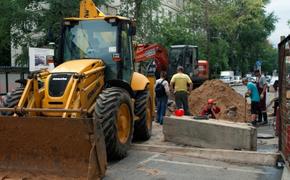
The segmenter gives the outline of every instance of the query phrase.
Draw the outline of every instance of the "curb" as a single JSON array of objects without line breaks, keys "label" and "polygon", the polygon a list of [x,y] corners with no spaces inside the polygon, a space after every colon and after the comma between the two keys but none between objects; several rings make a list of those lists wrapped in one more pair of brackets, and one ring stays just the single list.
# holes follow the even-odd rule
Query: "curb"
[{"label": "curb", "polygon": [[[285,166],[284,166],[281,180],[289,180],[290,178],[290,164],[287,162],[285,162]],[[282,155],[284,158],[284,159],[286,158]]]},{"label": "curb", "polygon": [[130,149],[136,150],[153,152],[164,153],[168,154],[185,156],[190,157],[221,161],[233,163],[249,164],[254,165],[275,166],[277,160],[280,155],[279,153],[269,153],[249,151],[237,151],[233,150],[215,149],[196,148],[188,147],[177,147],[173,146],[155,145],[136,144],[132,144]]},{"label": "curb", "polygon": [[286,165],[283,170],[283,172],[281,180],[289,180],[290,178],[290,170]]}]

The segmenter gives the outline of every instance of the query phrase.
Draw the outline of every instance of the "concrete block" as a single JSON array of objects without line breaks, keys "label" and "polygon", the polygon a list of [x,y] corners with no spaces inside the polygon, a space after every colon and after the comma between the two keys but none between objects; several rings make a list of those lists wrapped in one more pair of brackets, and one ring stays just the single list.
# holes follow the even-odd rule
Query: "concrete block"
[{"label": "concrete block", "polygon": [[289,180],[290,178],[290,171],[289,167],[285,166],[283,170],[283,172],[281,180]]},{"label": "concrete block", "polygon": [[196,147],[208,148],[223,149],[253,150],[257,150],[257,129],[245,123],[237,123],[226,121],[210,119],[211,120],[196,120],[192,117],[186,116],[181,117],[171,116],[164,119],[163,132],[165,141],[173,142],[179,144],[188,145]]}]

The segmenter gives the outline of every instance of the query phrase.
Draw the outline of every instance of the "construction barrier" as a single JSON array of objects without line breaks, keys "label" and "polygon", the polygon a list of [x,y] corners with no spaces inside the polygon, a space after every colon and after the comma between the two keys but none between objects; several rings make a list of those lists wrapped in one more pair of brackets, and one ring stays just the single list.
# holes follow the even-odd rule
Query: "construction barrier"
[{"label": "construction barrier", "polygon": [[279,107],[280,105],[279,112],[279,127],[280,133],[278,133],[279,137],[279,150],[280,150],[285,161],[289,168],[290,158],[290,36],[289,36],[285,38],[279,43]]}]

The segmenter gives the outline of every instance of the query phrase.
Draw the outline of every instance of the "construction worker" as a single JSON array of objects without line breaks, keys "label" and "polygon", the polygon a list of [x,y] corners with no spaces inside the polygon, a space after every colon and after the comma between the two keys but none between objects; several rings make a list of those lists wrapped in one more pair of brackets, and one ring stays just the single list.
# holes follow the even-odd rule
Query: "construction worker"
[{"label": "construction worker", "polygon": [[156,98],[157,106],[157,121],[161,126],[163,123],[163,117],[165,116],[167,107],[168,98],[170,94],[169,84],[167,80],[166,79],[167,73],[164,71],[163,70],[160,74],[160,79],[156,80],[155,89]]},{"label": "construction worker", "polygon": [[[260,71],[259,70],[255,70],[255,75],[257,79],[256,81],[256,85],[258,89],[260,97],[259,109],[258,118],[258,123],[262,123],[264,126],[264,124],[268,124],[267,110],[266,105],[266,100],[267,82],[265,76],[261,75]],[[263,119],[264,121],[261,120]]]},{"label": "construction worker", "polygon": [[278,92],[279,88],[279,82],[277,79],[274,83],[273,87],[275,91],[274,106],[273,105],[274,111],[273,115],[276,116],[278,105],[279,107],[279,90]]},{"label": "construction worker", "polygon": [[255,125],[256,127],[257,123],[256,119],[259,112],[259,108],[260,96],[257,88],[255,84],[251,82],[249,82],[247,78],[243,78],[242,82],[243,84],[243,85],[247,86],[247,92],[245,93],[245,97],[250,97],[251,99],[251,122],[254,127]]},{"label": "construction worker", "polygon": [[184,69],[182,66],[178,66],[176,75],[175,73],[170,81],[171,89],[172,90],[173,90],[175,96],[176,108],[179,109],[183,109],[185,113],[185,115],[190,115],[188,103],[188,95],[189,93],[192,89],[192,82],[189,76],[188,75],[183,73]]},{"label": "construction worker", "polygon": [[202,110],[200,113],[201,116],[208,116],[210,118],[216,119],[217,115],[221,110],[217,105],[216,107],[216,103],[214,99],[208,99],[207,104]]},{"label": "construction worker", "polygon": [[274,112],[269,116],[276,116],[278,105],[279,107],[279,91],[278,93],[279,86],[279,82],[280,81],[276,80],[273,85],[274,93],[274,97],[270,102],[268,106],[269,106],[274,103],[274,107],[273,105]]}]

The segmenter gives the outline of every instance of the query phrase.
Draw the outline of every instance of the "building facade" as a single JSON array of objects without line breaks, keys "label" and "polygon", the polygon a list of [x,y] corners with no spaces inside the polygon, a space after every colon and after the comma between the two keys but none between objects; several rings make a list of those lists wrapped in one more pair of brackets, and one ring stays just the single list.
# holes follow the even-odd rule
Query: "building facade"
[{"label": "building facade", "polygon": [[[185,0],[161,0],[161,5],[159,8],[159,12],[155,13],[156,16],[157,14],[160,18],[161,16],[168,17],[172,17],[177,13],[183,9]],[[101,7],[100,9],[106,14],[110,15],[114,15],[118,14],[118,10],[120,9],[122,0],[114,0],[102,6]]]},{"label": "building facade", "polygon": [[164,17],[174,18],[178,12],[182,11],[182,10],[184,6],[184,0],[161,0],[161,7],[159,9],[159,13],[157,13]]}]

